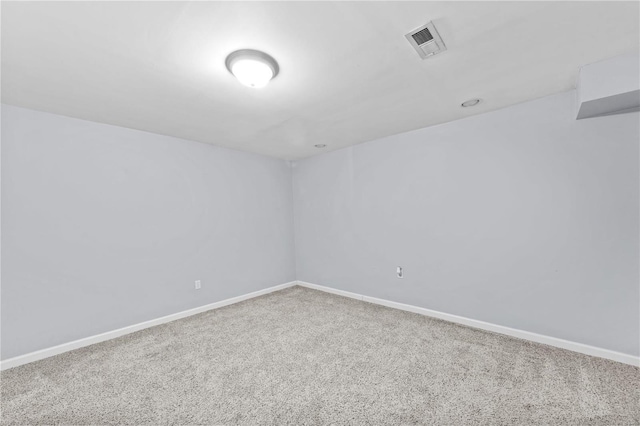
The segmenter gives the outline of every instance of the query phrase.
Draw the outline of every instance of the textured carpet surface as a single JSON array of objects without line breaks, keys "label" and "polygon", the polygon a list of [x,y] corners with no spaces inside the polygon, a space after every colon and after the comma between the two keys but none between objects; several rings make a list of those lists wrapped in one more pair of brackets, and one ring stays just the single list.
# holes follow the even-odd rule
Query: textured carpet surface
[{"label": "textured carpet surface", "polygon": [[517,425],[640,425],[640,374],[638,368],[549,347],[295,286],[285,290],[138,332],[0,373],[2,424],[40,424],[95,425],[106,424],[167,425],[171,424],[242,425],[465,425],[484,424]]}]

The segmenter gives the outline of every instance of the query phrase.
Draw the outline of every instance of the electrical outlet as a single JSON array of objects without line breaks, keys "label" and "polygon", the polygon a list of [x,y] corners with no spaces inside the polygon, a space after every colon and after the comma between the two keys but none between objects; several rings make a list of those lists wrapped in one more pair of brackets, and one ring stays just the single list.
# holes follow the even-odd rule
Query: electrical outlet
[{"label": "electrical outlet", "polygon": [[397,278],[402,279],[403,277],[403,268],[399,266],[398,266],[396,271],[397,277]]},{"label": "electrical outlet", "polygon": [[195,283],[195,288],[196,290],[201,289],[201,282],[200,280],[196,280]]}]

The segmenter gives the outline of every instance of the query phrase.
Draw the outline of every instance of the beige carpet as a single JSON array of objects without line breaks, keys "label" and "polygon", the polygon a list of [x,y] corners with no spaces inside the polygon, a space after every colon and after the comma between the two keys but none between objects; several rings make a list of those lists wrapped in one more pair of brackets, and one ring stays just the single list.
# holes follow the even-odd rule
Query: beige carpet
[{"label": "beige carpet", "polygon": [[476,425],[640,425],[640,374],[638,368],[482,331],[300,287],[295,287],[2,372],[2,424],[38,424],[237,425]]}]

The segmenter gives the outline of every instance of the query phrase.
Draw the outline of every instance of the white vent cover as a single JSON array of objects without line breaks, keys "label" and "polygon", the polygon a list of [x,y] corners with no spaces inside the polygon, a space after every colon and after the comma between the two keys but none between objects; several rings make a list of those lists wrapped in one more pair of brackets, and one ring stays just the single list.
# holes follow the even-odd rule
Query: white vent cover
[{"label": "white vent cover", "polygon": [[432,21],[425,25],[416,29],[405,36],[409,42],[414,48],[422,59],[424,59],[428,57],[439,53],[447,49],[436,29]]}]

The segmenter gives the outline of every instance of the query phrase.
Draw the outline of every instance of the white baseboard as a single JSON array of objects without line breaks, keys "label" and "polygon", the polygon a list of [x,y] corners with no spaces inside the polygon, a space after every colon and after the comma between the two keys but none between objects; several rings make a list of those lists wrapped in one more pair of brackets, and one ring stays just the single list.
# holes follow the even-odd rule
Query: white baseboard
[{"label": "white baseboard", "polygon": [[570,341],[508,327],[432,310],[415,306],[367,296],[310,283],[298,281],[298,285],[309,288],[343,296],[371,303],[415,313],[471,327],[502,334],[509,336],[544,344],[592,356],[599,357],[640,367],[640,357],[613,351]]},{"label": "white baseboard", "polygon": [[363,301],[428,316],[463,325],[565,349],[580,353],[612,360],[640,367],[640,357],[547,336],[459,316],[419,307],[372,297],[301,281],[293,281],[254,292],[195,308],[92,336],[0,361],[0,370],[4,370],[105,341],[148,328],[236,303],[297,285]]},{"label": "white baseboard", "polygon": [[111,331],[88,337],[15,357],[0,361],[0,370],[5,370],[66,352],[84,347],[132,333],[141,330],[187,317],[211,310],[219,308],[290,287],[295,286],[297,282],[293,281],[232,298],[217,302],[147,321]]}]

